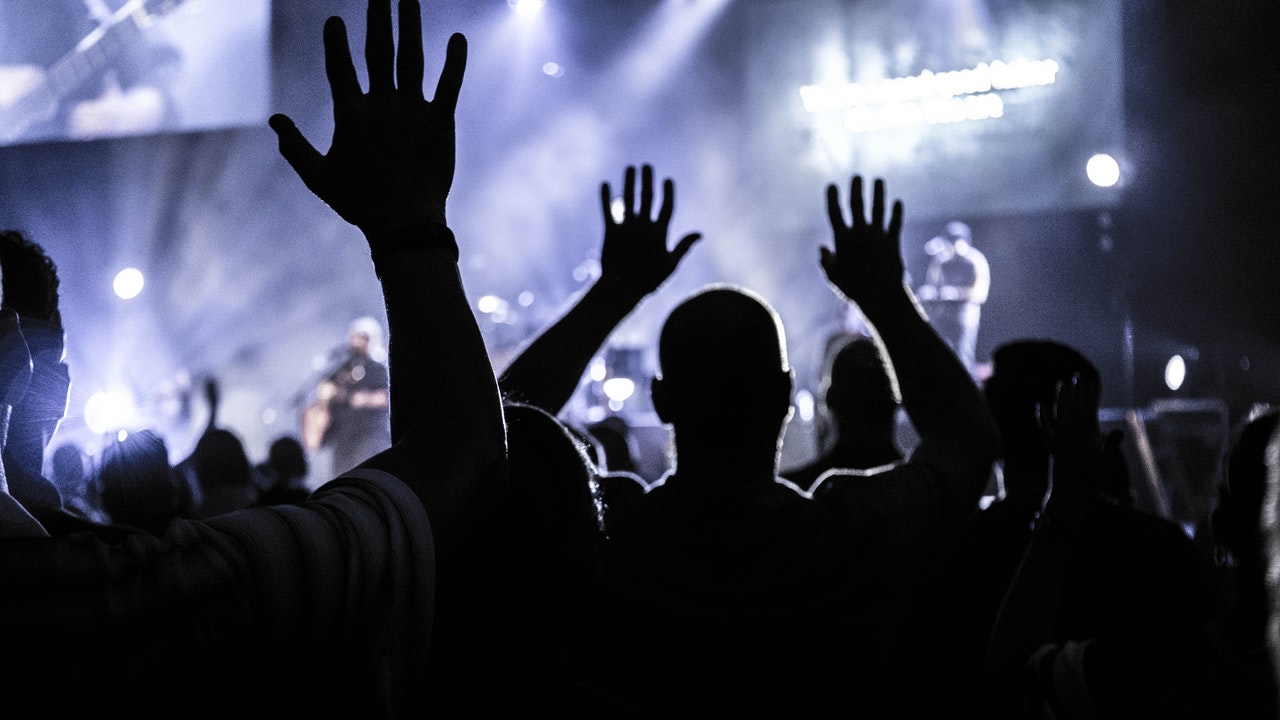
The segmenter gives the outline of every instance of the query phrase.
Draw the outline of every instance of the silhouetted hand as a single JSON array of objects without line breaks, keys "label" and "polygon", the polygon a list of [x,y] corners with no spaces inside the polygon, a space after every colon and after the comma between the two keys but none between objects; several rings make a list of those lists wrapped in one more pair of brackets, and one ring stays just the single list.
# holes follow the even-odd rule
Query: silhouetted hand
[{"label": "silhouetted hand", "polygon": [[345,25],[340,17],[329,17],[324,27],[326,70],[334,105],[334,133],[329,153],[321,155],[286,115],[276,114],[269,121],[279,138],[280,151],[307,186],[343,218],[374,238],[403,227],[428,223],[445,224],[445,206],[455,170],[455,110],[465,68],[467,49],[465,37],[456,33],[451,36],[434,97],[428,103],[423,94],[424,64],[420,7],[417,0],[400,0],[400,45],[398,54],[394,43],[389,0],[369,0],[365,56],[370,90],[362,93],[348,44]]},{"label": "silhouetted hand", "polygon": [[639,206],[635,204],[636,167],[628,166],[625,171],[623,196],[624,206],[623,219],[619,222],[613,218],[611,186],[606,182],[601,185],[601,199],[605,228],[601,259],[601,283],[618,292],[627,293],[638,300],[658,289],[675,270],[681,260],[702,234],[694,233],[684,236],[672,250],[667,247],[668,230],[674,207],[674,185],[671,179],[664,180],[662,201],[656,219],[651,217],[654,195],[652,167],[645,163],[642,167]]},{"label": "silhouetted hand", "polygon": [[1098,390],[1095,381],[1075,375],[1068,381],[1060,381],[1057,385],[1054,401],[1048,405],[1037,405],[1037,414],[1042,436],[1053,459],[1053,471],[1045,511],[1059,517],[1068,516],[1073,517],[1082,512],[1084,502],[1095,493],[1099,481],[1104,442],[1099,423]]},{"label": "silhouetted hand", "polygon": [[846,225],[840,205],[837,186],[833,184],[827,186],[827,208],[833,232],[834,248],[822,247],[820,261],[827,278],[846,299],[862,305],[891,293],[903,293],[905,271],[900,246],[903,207],[901,201],[894,202],[888,228],[884,226],[885,197],[883,180],[875,179],[870,222],[865,217],[862,177],[855,175],[851,181],[850,202],[852,225]]},{"label": "silhouetted hand", "polygon": [[[24,397],[32,376],[33,366],[31,356],[21,330],[18,314],[11,308],[2,308],[0,312],[0,412],[6,413]],[[1,447],[5,438],[0,438]]]}]

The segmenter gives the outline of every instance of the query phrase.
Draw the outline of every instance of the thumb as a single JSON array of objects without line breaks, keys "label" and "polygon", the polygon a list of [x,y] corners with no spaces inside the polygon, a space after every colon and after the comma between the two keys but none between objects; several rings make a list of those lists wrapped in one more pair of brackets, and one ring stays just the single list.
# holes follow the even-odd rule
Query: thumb
[{"label": "thumb", "polygon": [[302,134],[295,124],[287,115],[275,114],[270,117],[268,123],[277,135],[281,154],[309,188],[315,189],[311,184],[318,177],[322,156]]},{"label": "thumb", "polygon": [[677,244],[672,252],[673,260],[677,264],[698,240],[702,238],[702,233],[692,233],[683,237]]},{"label": "thumb", "polygon": [[829,279],[831,278],[834,268],[834,255],[830,248],[824,246],[820,248],[820,265]]}]

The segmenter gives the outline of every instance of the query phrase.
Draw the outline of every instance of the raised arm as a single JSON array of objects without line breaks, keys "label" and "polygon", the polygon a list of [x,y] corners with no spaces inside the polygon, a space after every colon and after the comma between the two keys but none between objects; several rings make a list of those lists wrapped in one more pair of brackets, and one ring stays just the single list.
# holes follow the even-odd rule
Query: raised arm
[{"label": "raised arm", "polygon": [[392,472],[411,486],[426,504],[442,555],[448,534],[477,520],[467,508],[484,503],[505,488],[504,432],[497,384],[480,331],[466,298],[457,265],[458,247],[446,220],[446,203],[456,167],[454,113],[466,65],[467,44],[462,34],[451,35],[433,100],[424,99],[424,62],[420,6],[416,0],[400,1],[399,52],[395,46],[389,0],[370,0],[365,51],[369,82],[369,92],[361,92],[342,19],[331,16],[324,26],[326,65],[334,106],[334,133],[329,153],[321,155],[285,115],[274,115],[269,122],[279,137],[280,151],[310,190],[365,235],[384,296],[389,330],[390,411],[393,447],[365,464]]},{"label": "raised arm", "polygon": [[958,358],[930,326],[906,285],[900,244],[903,210],[902,202],[894,201],[887,228],[884,223],[885,197],[883,180],[874,181],[870,223],[866,220],[862,177],[854,176],[849,200],[853,223],[845,223],[836,185],[827,187],[827,205],[834,238],[834,248],[821,247],[821,264],[830,283],[844,298],[857,304],[892,364],[903,405],[921,440],[911,457],[912,462],[927,462],[950,477],[963,477],[972,483],[956,489],[976,503],[998,450],[999,434],[984,397]]},{"label": "raised arm", "polygon": [[668,230],[674,207],[674,182],[669,179],[664,180],[662,203],[653,219],[654,183],[652,166],[645,165],[641,169],[639,207],[635,204],[636,167],[630,166],[625,170],[623,194],[624,210],[622,221],[615,221],[612,211],[612,193],[608,182],[602,184],[600,192],[604,229],[601,257],[601,275],[560,319],[526,344],[503,372],[499,381],[504,398],[526,403],[556,414],[568,403],[593,356],[598,352],[615,328],[647,297],[660,288],[701,235],[697,233],[686,235],[670,250],[667,245]]}]

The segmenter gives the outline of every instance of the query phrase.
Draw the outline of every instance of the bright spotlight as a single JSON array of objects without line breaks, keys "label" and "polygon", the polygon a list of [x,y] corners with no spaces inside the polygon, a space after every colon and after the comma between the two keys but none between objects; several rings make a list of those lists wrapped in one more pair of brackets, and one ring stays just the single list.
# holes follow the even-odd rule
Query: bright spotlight
[{"label": "bright spotlight", "polygon": [[628,399],[635,393],[636,385],[634,381],[628,378],[618,377],[608,379],[603,382],[602,389],[605,395],[614,403],[620,403]]},{"label": "bright spotlight", "polygon": [[541,12],[545,5],[545,0],[508,0],[509,6],[519,15],[525,17],[530,17],[535,16]]},{"label": "bright spotlight", "polygon": [[86,426],[95,433],[101,434],[133,426],[140,414],[131,396],[121,392],[106,392],[100,391],[94,393],[86,403],[83,414]]},{"label": "bright spotlight", "polygon": [[564,69],[559,63],[553,62],[548,62],[543,65],[542,70],[544,74],[550,77],[557,78],[562,77],[564,73]]},{"label": "bright spotlight", "polygon": [[1175,354],[1168,361],[1165,367],[1164,376],[1166,385],[1170,390],[1175,391],[1179,390],[1185,382],[1187,370],[1186,360],[1181,355]]},{"label": "bright spotlight", "polygon": [[113,281],[113,290],[120,299],[131,299],[140,294],[144,284],[143,274],[137,268],[125,268],[117,273]]},{"label": "bright spotlight", "polygon": [[1086,173],[1091,182],[1100,187],[1112,187],[1120,180],[1120,170],[1118,162],[1109,155],[1100,153],[1093,156],[1088,160],[1086,167]]},{"label": "bright spotlight", "polygon": [[810,422],[814,419],[816,403],[814,396],[810,391],[802,389],[796,392],[795,399],[795,406],[801,422]]}]

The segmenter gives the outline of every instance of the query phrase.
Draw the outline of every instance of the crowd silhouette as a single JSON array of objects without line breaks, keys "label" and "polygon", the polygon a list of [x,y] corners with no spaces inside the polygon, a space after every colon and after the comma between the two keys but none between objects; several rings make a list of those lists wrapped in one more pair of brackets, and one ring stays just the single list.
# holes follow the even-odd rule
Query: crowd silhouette
[{"label": "crowd silhouette", "polygon": [[[588,367],[621,323],[665,286],[708,232],[669,239],[676,187],[647,164],[624,168],[620,217],[608,182],[601,184],[600,276],[496,372],[462,282],[467,231],[449,225],[446,210],[456,167],[454,114],[467,62],[467,39],[451,35],[433,97],[427,99],[420,4],[369,0],[365,49],[368,89],[361,88],[342,18],[329,18],[322,35],[334,117],[332,145],[322,154],[284,114],[271,117],[282,157],[311,192],[365,237],[387,312],[390,446],[314,485],[303,439],[281,434],[258,459],[219,417],[222,384],[214,373],[204,380],[209,419],[190,456],[173,463],[164,436],[153,430],[114,434],[97,455],[56,439],[73,375],[65,360],[56,259],[18,229],[0,232],[0,687],[66,712],[157,716],[484,717],[549,712],[558,717],[649,718],[726,716],[987,717],[1018,719],[1277,717],[1280,413],[1263,402],[1236,428],[1207,540],[1135,504],[1126,472],[1124,434],[1102,429],[1098,409],[1104,377],[1080,350],[1052,338],[1011,338],[997,347],[982,381],[938,332],[906,280],[901,243],[905,210],[881,178],[852,177],[825,187],[829,242],[816,248],[813,278],[865,319],[865,330],[832,345],[820,392],[824,427],[818,454],[794,469],[779,466],[795,388],[786,327],[768,298],[745,286],[712,281],[679,299],[660,325],[651,405],[672,436],[670,469],[656,481],[638,475],[625,421],[580,424],[564,412]],[[917,439],[908,450],[896,441],[902,415]],[[1196,542],[1215,544],[1218,567]]]}]

